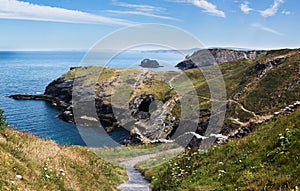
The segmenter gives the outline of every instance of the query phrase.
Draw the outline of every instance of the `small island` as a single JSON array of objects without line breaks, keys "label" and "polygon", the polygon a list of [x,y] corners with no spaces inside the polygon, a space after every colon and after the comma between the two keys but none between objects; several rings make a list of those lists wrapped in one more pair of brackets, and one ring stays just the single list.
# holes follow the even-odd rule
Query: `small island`
[{"label": "small island", "polygon": [[162,66],[157,62],[159,61],[148,59],[144,59],[139,66],[146,68],[155,68],[164,67]]}]

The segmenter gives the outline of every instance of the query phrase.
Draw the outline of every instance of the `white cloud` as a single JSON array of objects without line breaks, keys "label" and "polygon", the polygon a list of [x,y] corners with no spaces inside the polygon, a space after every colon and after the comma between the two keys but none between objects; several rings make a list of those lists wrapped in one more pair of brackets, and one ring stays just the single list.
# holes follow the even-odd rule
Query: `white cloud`
[{"label": "white cloud", "polygon": [[240,5],[240,9],[241,9],[243,13],[248,14],[249,14],[249,12],[253,10],[253,9],[249,7],[249,2],[245,1],[244,3]]},{"label": "white cloud", "polygon": [[152,6],[151,5],[139,4],[132,4],[116,1],[118,0],[112,0],[112,2],[116,5],[121,7],[132,8],[138,11],[145,12],[160,12],[165,10],[164,8]]},{"label": "white cloud", "polygon": [[168,0],[172,2],[185,3],[193,4],[193,5],[198,7],[202,9],[203,9],[203,11],[210,14],[214,16],[223,17],[225,18],[226,16],[224,12],[220,10],[217,9],[217,6],[211,3],[206,0]]},{"label": "white cloud", "polygon": [[77,23],[101,24],[125,25],[131,25],[132,23],[126,20],[119,19],[108,17],[97,15],[75,10],[70,10],[56,7],[44,6],[29,3],[15,0],[0,0],[0,19],[12,19],[25,20],[48,21],[54,22]]},{"label": "white cloud", "polygon": [[120,7],[124,7],[128,9],[126,10],[108,10],[105,12],[109,12],[114,14],[123,15],[137,15],[156,18],[162,19],[173,20],[177,21],[179,20],[173,17],[163,15],[160,13],[166,12],[166,9],[149,5],[141,4],[132,4],[121,2],[117,0],[112,0],[113,4]]},{"label": "white cloud", "polygon": [[279,8],[280,4],[281,4],[285,1],[283,0],[274,0],[274,2],[272,6],[267,9],[260,11],[259,10],[260,14],[264,17],[267,17],[274,16],[277,12]]},{"label": "white cloud", "polygon": [[153,14],[145,12],[135,11],[125,11],[111,10],[107,10],[107,12],[120,15],[139,15],[144,16],[157,18],[161,19],[165,19],[170,20],[178,21],[180,20],[172,17],[160,15]]},{"label": "white cloud", "polygon": [[258,23],[255,23],[251,25],[253,28],[256,28],[270,33],[282,36],[283,34],[277,31],[262,24]]}]

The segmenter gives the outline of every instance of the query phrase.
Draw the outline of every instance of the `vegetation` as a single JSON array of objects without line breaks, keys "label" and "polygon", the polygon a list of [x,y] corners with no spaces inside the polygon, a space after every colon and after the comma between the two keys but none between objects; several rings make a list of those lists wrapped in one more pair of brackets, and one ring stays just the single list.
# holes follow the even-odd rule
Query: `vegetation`
[{"label": "vegetation", "polygon": [[[267,73],[261,81],[246,94],[243,98],[243,103],[246,107],[255,112],[260,113],[273,112],[280,109],[285,105],[291,104],[300,97],[300,86],[296,84],[299,77],[299,73],[300,55],[296,55],[289,58],[282,64],[274,68]],[[247,70],[246,76],[252,71]]]},{"label": "vegetation", "polygon": [[100,159],[91,151],[87,148],[75,146],[59,146],[52,141],[38,138],[31,134],[23,133],[7,128],[6,123],[2,115],[2,110],[0,110],[0,158],[0,191],[24,190],[49,191],[58,190],[62,191],[85,190],[115,190],[118,185],[126,179],[126,174],[124,169],[118,166],[113,165]]},{"label": "vegetation", "polygon": [[[151,168],[147,168],[141,169],[147,178],[152,181],[153,190],[193,190],[197,191],[202,190],[298,190],[300,183],[300,110],[297,111],[287,116],[279,116],[260,126],[250,135],[242,139],[236,139],[231,141],[225,145],[216,145],[204,154],[196,150],[191,149],[162,165]],[[141,168],[144,165],[137,165]]]},{"label": "vegetation", "polygon": [[123,146],[112,148],[104,148],[98,149],[100,148],[94,148],[92,149],[97,155],[106,160],[112,162],[118,163],[134,158],[132,157],[136,157],[144,155],[154,154],[159,152],[163,152],[170,149],[177,148],[179,147],[177,146],[179,145],[170,143],[171,144],[165,143],[167,144],[153,144],[143,145],[127,146]]}]

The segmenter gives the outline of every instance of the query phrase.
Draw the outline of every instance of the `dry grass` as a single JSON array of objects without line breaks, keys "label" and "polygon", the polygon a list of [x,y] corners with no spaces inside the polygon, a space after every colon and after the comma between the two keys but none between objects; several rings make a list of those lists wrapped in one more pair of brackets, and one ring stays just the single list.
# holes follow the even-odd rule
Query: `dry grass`
[{"label": "dry grass", "polygon": [[[59,146],[53,141],[40,139],[31,134],[23,133],[10,129],[5,128],[0,131],[0,190],[6,191],[17,190],[31,191],[50,190],[76,190],[80,191],[93,190],[115,190],[118,185],[126,179],[125,170],[119,166],[115,166],[98,158],[94,153],[87,148],[75,146]],[[16,176],[21,174],[21,178]]]}]

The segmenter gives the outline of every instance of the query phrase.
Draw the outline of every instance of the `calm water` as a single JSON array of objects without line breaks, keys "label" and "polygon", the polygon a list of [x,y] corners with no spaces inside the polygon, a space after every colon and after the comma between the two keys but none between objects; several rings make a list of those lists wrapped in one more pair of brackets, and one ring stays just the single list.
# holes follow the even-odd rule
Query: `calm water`
[{"label": "calm water", "polygon": [[[44,93],[45,88],[50,82],[69,70],[70,66],[80,66],[80,63],[85,54],[84,52],[2,52],[0,54],[0,105],[5,111],[5,115],[9,124],[21,131],[30,132],[41,137],[52,139],[61,144],[86,145],[81,138],[75,125],[64,122],[56,117],[60,112],[51,106],[51,104],[43,101],[18,101],[11,99],[5,97],[9,95],[21,93],[36,94]],[[123,68],[132,67],[136,67],[145,58],[156,59],[167,67],[158,69],[161,70],[174,70],[174,65],[185,58],[183,55],[171,53],[152,53],[126,52],[117,56],[109,63],[108,67],[119,67]],[[115,132],[110,135],[117,141],[122,142],[125,136],[124,132]]]}]

